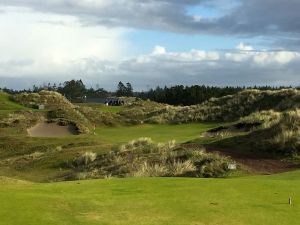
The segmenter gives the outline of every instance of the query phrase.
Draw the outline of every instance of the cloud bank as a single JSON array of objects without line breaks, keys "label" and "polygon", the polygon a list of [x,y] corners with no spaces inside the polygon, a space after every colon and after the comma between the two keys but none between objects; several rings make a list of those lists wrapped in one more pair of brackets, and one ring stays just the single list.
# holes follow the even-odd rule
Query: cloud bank
[{"label": "cloud bank", "polygon": [[[94,58],[88,58],[72,62],[58,77],[82,79],[89,85],[101,84],[100,86],[113,90],[119,80],[132,82],[137,90],[145,90],[149,87],[168,85],[183,84],[187,85],[196,84],[217,85],[221,86],[251,85],[296,85],[300,83],[300,78],[299,74],[300,66],[300,52],[288,51],[259,51],[248,45],[240,43],[235,50],[219,51],[204,51],[195,49],[185,52],[170,52],[161,46],[156,46],[151,53],[124,60],[116,61],[105,61]],[[25,74],[17,79],[22,80],[22,77],[36,77],[36,81],[39,81],[37,74]],[[48,80],[57,82],[62,81],[55,77],[48,77]],[[12,63],[26,66],[27,62],[10,62]],[[46,74],[40,82],[45,81]],[[8,83],[14,81],[14,79],[9,79]],[[56,65],[53,64],[54,70]]]}]

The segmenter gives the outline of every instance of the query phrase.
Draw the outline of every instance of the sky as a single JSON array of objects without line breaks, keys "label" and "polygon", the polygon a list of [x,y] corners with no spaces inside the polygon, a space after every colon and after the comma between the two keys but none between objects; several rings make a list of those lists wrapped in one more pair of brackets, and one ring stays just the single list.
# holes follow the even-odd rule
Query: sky
[{"label": "sky", "polygon": [[296,86],[300,84],[300,0],[294,0],[143,0],[8,0],[0,0],[0,87],[21,89],[52,82],[58,83],[73,79],[82,79],[88,87],[97,85],[109,90],[115,90],[118,81],[131,82],[135,90],[147,90],[151,87],[182,84],[187,85],[242,86],[260,85],[285,86]]}]

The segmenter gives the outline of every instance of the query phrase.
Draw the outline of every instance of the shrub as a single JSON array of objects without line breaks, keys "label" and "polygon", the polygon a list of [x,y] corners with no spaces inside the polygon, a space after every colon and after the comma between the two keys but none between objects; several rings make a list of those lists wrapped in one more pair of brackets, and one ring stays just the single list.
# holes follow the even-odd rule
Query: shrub
[{"label": "shrub", "polygon": [[97,154],[92,152],[86,152],[84,153],[75,159],[74,160],[73,162],[75,166],[85,166],[89,164],[90,163],[95,161],[97,157]]}]

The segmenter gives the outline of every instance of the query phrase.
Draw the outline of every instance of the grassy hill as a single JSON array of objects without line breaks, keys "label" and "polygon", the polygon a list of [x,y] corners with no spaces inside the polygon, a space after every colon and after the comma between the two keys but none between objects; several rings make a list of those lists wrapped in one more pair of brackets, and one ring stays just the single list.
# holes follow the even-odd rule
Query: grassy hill
[{"label": "grassy hill", "polygon": [[[0,103],[6,106],[5,110],[10,110],[5,119],[0,120],[1,127],[0,132],[0,175],[9,175],[13,177],[38,181],[62,180],[64,176],[70,173],[70,168],[65,168],[64,164],[73,160],[86,152],[93,152],[99,155],[104,154],[119,145],[141,137],[148,137],[157,142],[164,142],[175,139],[179,144],[186,142],[192,143],[195,138],[196,143],[214,147],[220,147],[234,150],[240,153],[262,157],[273,157],[281,159],[289,157],[297,158],[299,148],[298,121],[299,116],[292,109],[297,108],[299,91],[292,90],[266,91],[247,90],[232,96],[228,96],[218,99],[213,99],[200,105],[187,107],[175,107],[148,101],[136,101],[126,106],[113,109],[109,107],[91,104],[87,105],[73,105],[58,93],[45,91],[31,94],[22,93],[11,98],[9,95],[2,93]],[[57,138],[37,138],[27,136],[26,128],[33,125],[43,116],[50,121],[63,121],[75,124],[83,130],[87,129],[91,130],[93,125],[96,124],[95,134],[84,132],[81,135]],[[201,135],[211,129],[225,124],[218,122],[202,122],[208,120],[225,119],[226,124],[234,124],[231,119],[223,118],[224,114],[240,121],[257,122],[263,124],[257,128],[244,132],[236,132],[210,137]],[[29,108],[41,103],[47,108],[41,111]],[[236,108],[249,107],[242,112]],[[258,111],[271,108],[271,111]],[[240,115],[249,115],[249,116],[240,118]],[[216,117],[212,119],[213,115],[222,115]]]},{"label": "grassy hill", "polygon": [[[175,107],[148,101],[137,101],[123,107],[113,108],[96,105],[74,105],[57,93],[47,92],[36,94],[21,94],[12,98],[6,94],[0,92],[0,225],[81,224],[138,224],[145,225],[207,224],[212,225],[223,224],[244,225],[265,224],[297,224],[299,220],[300,179],[300,170],[269,176],[252,176],[245,170],[238,171],[223,179],[181,178],[160,177],[152,178],[125,178],[119,179],[106,176],[111,179],[64,181],[76,172],[96,174],[101,169],[110,172],[112,167],[122,170],[117,176],[129,174],[127,165],[133,167],[135,173],[145,172],[145,164],[153,163],[151,168],[157,170],[156,163],[166,162],[165,166],[177,164],[174,159],[188,160],[194,163],[202,163],[199,168],[203,170],[214,164],[214,159],[219,159],[223,162],[224,149],[229,149],[233,151],[232,157],[244,155],[250,156],[237,162],[257,163],[262,164],[269,162],[264,157],[275,157],[271,164],[284,163],[288,160],[298,161],[300,134],[299,92],[295,90],[267,91],[248,90],[234,95],[208,101],[200,105],[185,107]],[[83,132],[79,135],[60,137],[31,137],[27,135],[26,128],[35,124],[42,117],[50,121],[61,121],[70,122],[91,130],[92,124],[96,124],[95,134]],[[156,142],[166,142],[173,139],[177,141],[184,154],[180,151],[175,152],[169,151],[160,155],[163,145]],[[218,148],[222,157],[211,158],[206,155],[199,161],[195,161],[194,154],[198,157],[205,144],[209,151]],[[138,145],[132,140],[147,136],[155,141],[148,144]],[[40,102],[46,106],[45,110],[34,109]],[[290,196],[293,200],[293,205],[287,204]],[[88,178],[78,175],[75,179]],[[251,128],[240,129],[240,125]],[[219,131],[214,133],[210,130]]]},{"label": "grassy hill", "polygon": [[[299,159],[300,149],[300,112],[297,108],[296,110],[290,110],[280,113],[276,113],[272,111],[268,111],[263,113],[257,113],[254,115],[244,119],[253,122],[261,122],[262,124],[259,128],[255,129],[251,132],[244,134],[246,135],[229,137],[214,143],[215,146],[227,148],[231,148],[243,153],[248,154],[279,158],[286,157],[292,157],[295,159]],[[263,117],[262,114],[267,114]]]},{"label": "grassy hill", "polygon": [[17,110],[20,110],[27,109],[26,107],[22,106],[22,105],[15,102],[10,99],[10,95],[6,93],[0,91],[0,119],[1,119],[7,116],[8,114]]}]

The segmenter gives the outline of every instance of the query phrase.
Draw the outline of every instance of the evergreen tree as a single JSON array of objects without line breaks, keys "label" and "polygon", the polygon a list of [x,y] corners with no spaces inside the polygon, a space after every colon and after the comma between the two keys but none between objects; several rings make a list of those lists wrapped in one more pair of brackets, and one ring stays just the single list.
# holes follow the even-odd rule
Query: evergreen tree
[{"label": "evergreen tree", "polygon": [[125,85],[120,81],[118,84],[116,94],[118,97],[125,96],[126,96],[127,89]]},{"label": "evergreen tree", "polygon": [[62,94],[66,96],[69,100],[74,100],[79,98],[83,98],[84,94],[85,96],[86,90],[85,86],[82,81],[83,80],[70,80],[72,81],[68,81],[64,82],[64,85],[61,91]]},{"label": "evergreen tree", "polygon": [[131,83],[127,82],[126,85],[126,91],[125,96],[129,97],[133,96],[133,89]]}]

